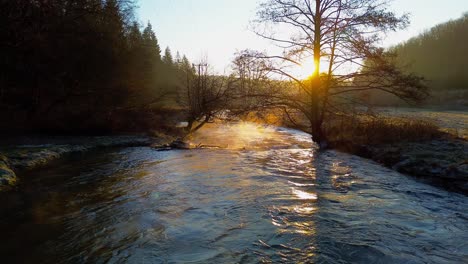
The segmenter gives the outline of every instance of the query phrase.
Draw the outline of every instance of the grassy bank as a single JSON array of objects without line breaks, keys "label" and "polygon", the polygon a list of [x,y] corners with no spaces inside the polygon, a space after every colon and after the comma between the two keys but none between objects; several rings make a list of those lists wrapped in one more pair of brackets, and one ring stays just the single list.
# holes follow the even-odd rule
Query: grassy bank
[{"label": "grassy bank", "polygon": [[431,121],[410,118],[381,116],[343,116],[325,125],[331,147],[349,153],[371,159],[398,171],[424,180],[432,184],[438,185],[450,190],[468,194],[468,142],[464,138],[448,132]]},{"label": "grassy bank", "polygon": [[332,147],[345,151],[352,152],[356,152],[356,148],[362,145],[366,145],[373,146],[391,144],[399,144],[407,142],[421,142],[435,139],[446,138],[453,138],[453,136],[441,130],[435,123],[424,120],[399,117],[373,116],[369,115],[359,116],[338,116],[332,119],[332,121],[325,124],[325,130],[329,141]]}]

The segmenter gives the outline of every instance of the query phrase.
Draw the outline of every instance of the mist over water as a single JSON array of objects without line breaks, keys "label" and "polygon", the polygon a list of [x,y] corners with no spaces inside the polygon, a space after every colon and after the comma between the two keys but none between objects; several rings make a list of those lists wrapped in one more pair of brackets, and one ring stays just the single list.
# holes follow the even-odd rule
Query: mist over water
[{"label": "mist over water", "polygon": [[279,149],[283,148],[286,149],[294,148],[307,149],[315,147],[311,141],[310,135],[296,131],[289,135],[292,130],[285,128],[280,128],[247,122],[235,122],[224,124],[208,124],[205,129],[198,130],[191,139],[192,144],[197,145],[202,144],[212,146],[217,146],[223,149],[238,150],[255,150],[264,149],[266,150],[274,148]]},{"label": "mist over water", "polygon": [[212,124],[196,133],[190,142],[220,147],[207,149],[159,151],[147,147],[100,151],[91,155],[75,157],[54,166],[22,175],[24,180],[16,192],[0,193],[0,228],[0,252],[6,263],[30,262],[41,263],[267,263],[462,263],[468,259],[468,214],[466,210],[468,198],[462,195],[448,192],[419,182],[364,159],[332,151],[318,153],[308,134],[284,128],[266,127],[248,123],[233,123],[226,125]]}]

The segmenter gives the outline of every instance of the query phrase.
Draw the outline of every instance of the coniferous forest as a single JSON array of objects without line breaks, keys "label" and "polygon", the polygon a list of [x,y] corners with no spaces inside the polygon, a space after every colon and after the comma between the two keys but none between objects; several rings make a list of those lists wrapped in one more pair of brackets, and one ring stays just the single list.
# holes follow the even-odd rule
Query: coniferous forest
[{"label": "coniferous forest", "polygon": [[55,0],[51,1],[0,1],[1,34],[0,39],[0,108],[1,128],[3,132],[14,133],[18,131],[38,133],[102,133],[119,132],[138,129],[147,129],[149,117],[154,125],[175,105],[177,84],[177,65],[174,60],[190,65],[186,58],[173,58],[170,49],[166,49],[163,56],[156,36],[151,24],[140,25],[134,17],[134,1],[68,0]]},{"label": "coniferous forest", "polygon": [[[432,105],[450,106],[459,105],[468,105],[468,75],[465,73],[468,68],[468,58],[465,51],[468,40],[468,13],[465,13],[462,17],[437,25],[421,34],[412,38],[407,41],[390,48],[391,51],[395,53],[397,63],[406,70],[412,72],[425,78],[426,84],[430,89],[431,97],[426,100],[425,105]],[[405,102],[374,92],[370,101],[377,104],[386,105],[401,105]]]},{"label": "coniferous forest", "polygon": [[430,87],[437,91],[446,90],[468,90],[468,76],[465,71],[468,67],[468,58],[462,53],[466,48],[466,43],[468,43],[468,12],[459,19],[454,20],[435,26],[424,33],[394,47],[399,56],[400,63],[407,65],[409,69],[425,76],[430,82]]}]

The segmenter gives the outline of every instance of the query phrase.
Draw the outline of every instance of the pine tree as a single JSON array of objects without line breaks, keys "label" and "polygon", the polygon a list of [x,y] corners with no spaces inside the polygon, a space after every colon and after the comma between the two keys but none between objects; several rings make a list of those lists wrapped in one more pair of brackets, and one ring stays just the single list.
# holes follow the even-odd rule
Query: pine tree
[{"label": "pine tree", "polygon": [[130,49],[136,49],[141,48],[141,46],[143,42],[143,38],[141,32],[139,28],[139,24],[137,22],[133,22],[133,24],[129,27],[128,32],[127,39],[128,45]]},{"label": "pine tree", "polygon": [[165,50],[165,52],[162,60],[165,65],[172,67],[174,63],[170,48],[168,46]]},{"label": "pine tree", "polygon": [[183,59],[181,57],[179,51],[177,51],[176,54],[174,63],[177,63],[178,64],[182,62],[181,60]]},{"label": "pine tree", "polygon": [[160,61],[161,59],[161,52],[158,41],[152,28],[152,26],[148,21],[148,23],[142,34],[143,41],[143,45],[147,51],[148,53],[148,58],[152,59],[156,63]]},{"label": "pine tree", "polygon": [[118,2],[115,0],[108,0],[105,4],[103,12],[104,12],[103,17],[103,27],[102,32],[105,37],[108,38],[107,41],[111,41],[115,48],[121,48],[121,44],[123,43],[124,37],[124,23],[123,18],[120,12],[120,8]]}]

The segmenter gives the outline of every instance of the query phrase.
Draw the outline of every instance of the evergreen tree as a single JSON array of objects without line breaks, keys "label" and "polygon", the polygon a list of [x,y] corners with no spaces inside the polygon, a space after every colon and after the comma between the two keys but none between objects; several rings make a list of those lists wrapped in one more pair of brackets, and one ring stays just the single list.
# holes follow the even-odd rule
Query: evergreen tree
[{"label": "evergreen tree", "polygon": [[147,108],[158,104],[168,92],[172,92],[178,77],[174,68],[161,62],[161,50],[151,24],[148,24],[142,32],[138,23],[133,20],[132,9],[132,1],[108,0],[51,0],[45,1],[24,0],[20,1],[0,1],[0,22],[2,26],[0,38],[0,118],[4,121],[0,126],[0,131],[36,132],[41,131],[68,132],[104,130],[111,131],[116,120],[122,125],[132,123],[121,109],[130,109],[147,113]]},{"label": "evergreen tree", "polygon": [[193,69],[194,69],[192,65],[188,59],[185,55],[183,55],[181,65],[181,69],[184,71],[190,72],[194,73]]},{"label": "evergreen tree", "polygon": [[143,43],[143,39],[142,34],[139,28],[140,28],[138,23],[137,22],[133,22],[131,26],[129,27],[127,39],[128,43],[129,49],[139,49]]},{"label": "evergreen tree", "polygon": [[113,44],[112,47],[117,50],[114,51],[117,52],[122,49],[122,47],[124,36],[124,24],[122,15],[121,15],[118,3],[116,0],[107,0],[105,3],[103,13],[103,22],[102,24],[103,26],[101,34],[103,35],[104,41],[108,41],[108,44]]},{"label": "evergreen tree", "polygon": [[172,67],[174,63],[170,48],[168,46],[165,50],[165,52],[162,60],[165,65],[171,67]]},{"label": "evergreen tree", "polygon": [[430,81],[429,85],[435,90],[445,90],[468,89],[468,76],[465,71],[468,67],[468,57],[466,54],[466,44],[468,40],[468,14],[466,14],[458,19],[449,21],[436,26],[425,32],[401,44],[394,47],[393,49],[398,55],[397,59],[400,64],[408,67],[412,71],[422,75]]},{"label": "evergreen tree", "polygon": [[176,54],[174,63],[179,64],[182,62],[182,59],[180,55],[179,51],[177,51]]},{"label": "evergreen tree", "polygon": [[161,52],[158,41],[152,28],[152,26],[148,21],[148,23],[142,34],[143,42],[142,44],[148,52],[148,58],[154,61],[155,62],[159,62],[161,59]]}]

